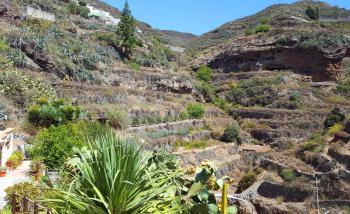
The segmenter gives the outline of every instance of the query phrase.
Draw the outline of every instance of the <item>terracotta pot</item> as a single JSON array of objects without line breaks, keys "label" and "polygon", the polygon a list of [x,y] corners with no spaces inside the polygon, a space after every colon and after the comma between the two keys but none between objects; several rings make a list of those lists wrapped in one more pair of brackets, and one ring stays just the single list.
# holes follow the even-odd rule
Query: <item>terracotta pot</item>
[{"label": "terracotta pot", "polygon": [[0,177],[5,177],[6,175],[6,171],[1,171],[0,173]]}]

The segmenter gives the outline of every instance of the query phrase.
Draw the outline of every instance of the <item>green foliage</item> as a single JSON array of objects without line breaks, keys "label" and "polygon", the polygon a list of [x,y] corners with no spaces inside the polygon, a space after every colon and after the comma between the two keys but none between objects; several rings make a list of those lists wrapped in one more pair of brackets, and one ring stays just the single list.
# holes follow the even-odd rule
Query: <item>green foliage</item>
[{"label": "green foliage", "polygon": [[19,151],[16,151],[12,153],[6,162],[6,166],[10,168],[15,169],[21,165],[25,157],[24,157],[23,153]]},{"label": "green foliage", "polygon": [[345,120],[345,115],[342,113],[341,113],[339,108],[336,108],[332,110],[330,114],[328,114],[324,123],[324,128],[328,129],[329,128],[333,126],[338,123],[340,123]]},{"label": "green foliage", "polygon": [[67,6],[67,8],[70,14],[79,15],[85,18],[89,18],[89,14],[90,12],[89,8],[88,8],[85,6],[80,5],[75,3],[76,2],[71,1]]},{"label": "green foliage", "polygon": [[262,25],[268,25],[271,20],[269,18],[265,18],[261,20],[260,23]]},{"label": "green foliage", "polygon": [[203,105],[196,103],[190,103],[192,104],[188,104],[186,108],[187,110],[187,112],[190,118],[198,119],[202,118],[205,112],[205,110],[203,106]]},{"label": "green foliage", "polygon": [[230,92],[226,95],[226,99],[230,102],[235,104],[239,104],[245,106],[253,106],[255,105],[266,106],[275,102],[278,95],[275,87],[283,83],[282,77],[279,76],[271,78],[272,77],[256,78],[244,80],[233,86]]},{"label": "green foliage", "polygon": [[319,9],[318,7],[314,8],[310,6],[306,9],[305,13],[311,20],[315,20],[319,19]]},{"label": "green foliage", "polygon": [[251,186],[256,181],[257,177],[257,173],[253,171],[249,171],[251,172],[246,173],[243,177],[239,182],[238,185],[237,190],[240,194],[242,192]]},{"label": "green foliage", "polygon": [[176,142],[175,147],[178,148],[182,147],[186,150],[199,149],[203,149],[209,146],[208,142],[205,140],[198,140],[196,141],[189,142],[187,141],[183,142],[179,141]]},{"label": "green foliage", "polygon": [[89,148],[84,148],[77,154],[76,158],[71,159],[67,164],[70,170],[67,173],[71,174],[72,180],[68,185],[53,189],[48,193],[49,203],[49,207],[59,213],[75,213],[79,214],[88,213],[113,213],[117,210],[121,214],[152,213],[181,213],[181,207],[178,203],[180,200],[175,195],[177,187],[174,182],[182,173],[178,170],[178,164],[167,156],[148,153],[142,153],[140,148],[136,143],[129,139],[120,139],[112,130],[102,134],[89,144]]},{"label": "green foliage", "polygon": [[148,67],[154,66],[158,66],[166,68],[169,68],[170,64],[169,63],[170,59],[172,58],[173,52],[161,42],[159,37],[154,37],[150,39],[152,41],[152,45],[150,45],[149,50],[148,52],[142,52],[136,55],[134,61],[141,65]]},{"label": "green foliage", "polygon": [[52,22],[49,21],[44,19],[34,18],[27,18],[29,19],[25,19],[22,23],[21,21],[21,27],[24,28],[31,30],[33,32],[40,34],[42,34],[46,32],[53,26]]},{"label": "green foliage", "polygon": [[128,113],[126,110],[121,110],[117,111],[113,111],[107,112],[106,119],[107,117],[107,124],[114,128],[114,129],[123,130],[127,128],[129,124],[129,120]]},{"label": "green foliage", "polygon": [[34,146],[29,149],[29,154],[32,159],[36,160],[41,161],[50,169],[58,169],[63,166],[66,160],[74,154],[73,148],[79,148],[87,144],[89,134],[92,134],[95,130],[97,125],[84,122],[80,122],[78,123],[70,123],[65,125],[57,126],[51,126],[48,128],[41,130],[35,138],[29,142]]},{"label": "green foliage", "polygon": [[292,181],[295,177],[295,174],[293,170],[289,169],[283,169],[281,173],[282,176],[284,180],[288,182]]},{"label": "green foliage", "polygon": [[255,34],[255,29],[253,28],[248,28],[247,30],[246,28],[245,35],[247,36]]},{"label": "green foliage", "polygon": [[111,46],[117,46],[117,38],[115,34],[113,33],[96,33],[95,36],[97,40],[104,42],[108,45]]},{"label": "green foliage", "polygon": [[134,70],[140,70],[141,65],[136,62],[133,61],[129,63],[130,68]]},{"label": "green foliage", "polygon": [[201,66],[196,73],[196,78],[199,80],[206,82],[210,81],[212,77],[212,71],[209,67],[205,66]]},{"label": "green foliage", "polygon": [[[24,197],[26,197],[34,201],[39,201],[37,200],[43,199],[43,192],[40,187],[32,183],[28,182],[23,182],[25,183],[19,183],[5,189],[6,195],[5,199],[8,203],[9,205],[11,204],[12,196],[15,193]],[[18,202],[20,201],[19,197],[18,199],[17,198]]]},{"label": "green foliage", "polygon": [[297,40],[298,38],[297,47],[307,49],[321,49],[319,50],[330,48],[337,46],[347,46],[349,43],[350,39],[341,34],[336,33],[324,32],[310,32],[307,31],[297,34]]},{"label": "green foliage", "polygon": [[335,124],[332,126],[328,128],[327,134],[331,136],[332,136],[337,133],[343,130],[344,128],[345,127],[341,124],[337,123],[338,124]]},{"label": "green foliage", "polygon": [[348,77],[344,79],[339,82],[334,91],[338,94],[350,98],[350,77]]},{"label": "green foliage", "polygon": [[53,88],[45,83],[41,80],[27,77],[16,71],[10,71],[4,71],[0,73],[0,92],[13,100],[15,104],[22,108],[26,108],[28,104],[34,101],[43,96],[50,98],[55,98],[56,94]]},{"label": "green foliage", "polygon": [[136,22],[134,18],[131,13],[131,11],[129,8],[128,2],[126,1],[124,8],[122,13],[121,20],[118,25],[117,34],[120,44],[125,50],[125,52],[130,53],[132,49],[136,46],[137,42],[136,33],[135,35],[136,27]]},{"label": "green foliage", "polygon": [[[216,174],[217,170],[212,163],[206,161],[201,163],[203,165],[195,170],[196,174],[195,175],[194,181],[192,181],[190,186],[187,192],[187,196],[185,197],[189,199],[185,201],[189,209],[188,213],[195,214],[201,214],[205,213],[212,214],[220,214],[219,208],[217,206],[217,202],[215,198],[214,191],[222,190],[225,182],[230,179],[226,176],[217,179]],[[227,212],[229,214],[235,214],[238,212],[236,206],[229,206]]]},{"label": "green foliage", "polygon": [[79,107],[70,105],[61,99],[55,100],[49,100],[45,98],[42,98],[37,101],[37,103],[29,108],[28,113],[28,118],[27,116],[29,122],[36,126],[47,127],[51,125],[58,125],[67,123],[67,122],[79,119],[81,111]]},{"label": "green foliage", "polygon": [[270,26],[265,24],[262,24],[258,25],[255,29],[255,33],[265,33],[269,32],[270,28]]},{"label": "green foliage", "polygon": [[10,47],[4,38],[0,37],[0,53],[5,52],[10,50]]},{"label": "green foliage", "polygon": [[236,142],[237,144],[241,144],[242,142],[240,135],[239,129],[236,126],[232,125],[230,127],[226,128],[224,132],[222,137],[221,138],[222,141],[227,142]]},{"label": "green foliage", "polygon": [[319,152],[323,151],[324,147],[324,145],[325,137],[320,133],[314,133],[309,139],[309,140],[304,143],[303,146],[303,151],[308,151]]}]

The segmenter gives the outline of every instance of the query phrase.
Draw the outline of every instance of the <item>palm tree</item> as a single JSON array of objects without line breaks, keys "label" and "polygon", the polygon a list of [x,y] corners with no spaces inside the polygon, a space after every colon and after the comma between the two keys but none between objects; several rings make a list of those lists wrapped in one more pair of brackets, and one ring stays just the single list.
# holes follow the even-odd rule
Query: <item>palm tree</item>
[{"label": "palm tree", "polygon": [[114,131],[108,131],[103,133],[90,143],[88,148],[82,149],[75,158],[71,159],[68,163],[73,169],[70,173],[70,182],[68,186],[49,190],[47,194],[49,206],[57,213],[92,214],[117,214],[162,213],[181,213],[181,208],[175,195],[176,191],[176,185],[174,181],[180,176],[180,172],[178,168],[166,170],[154,161],[154,155],[150,153],[143,153],[138,145],[132,139],[122,139],[115,135]]}]

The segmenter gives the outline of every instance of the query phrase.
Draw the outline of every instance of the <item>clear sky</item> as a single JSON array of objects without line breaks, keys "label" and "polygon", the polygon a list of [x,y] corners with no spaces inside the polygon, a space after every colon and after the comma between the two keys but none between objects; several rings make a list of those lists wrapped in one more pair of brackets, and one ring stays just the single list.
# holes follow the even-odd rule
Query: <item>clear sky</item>
[{"label": "clear sky", "polygon": [[[297,0],[129,0],[129,4],[133,14],[138,20],[145,22],[151,25],[152,27],[165,30],[174,30],[183,32],[187,32],[199,35],[214,29],[219,26],[229,21],[246,16],[251,15],[271,5],[278,3],[291,3]],[[344,8],[350,9],[350,0],[324,0],[324,2]],[[124,6],[125,0],[104,0],[109,4],[115,6],[121,10]]]}]

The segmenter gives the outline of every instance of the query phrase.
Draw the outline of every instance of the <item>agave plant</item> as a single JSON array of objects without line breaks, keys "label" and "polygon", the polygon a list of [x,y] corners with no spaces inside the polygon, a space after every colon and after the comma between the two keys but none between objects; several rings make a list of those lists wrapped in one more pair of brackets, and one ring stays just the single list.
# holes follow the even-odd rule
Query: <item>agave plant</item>
[{"label": "agave plant", "polygon": [[88,214],[117,214],[162,213],[181,213],[180,199],[175,196],[177,187],[174,183],[174,179],[180,177],[180,171],[176,168],[172,170],[164,170],[163,164],[156,164],[163,159],[156,158],[152,153],[144,154],[133,140],[129,139],[122,139],[115,135],[113,131],[103,133],[90,143],[88,148],[82,149],[75,158],[71,159],[68,163],[70,167],[70,182],[68,186],[53,189],[48,191],[47,196],[47,202],[54,212],[61,213]]}]

